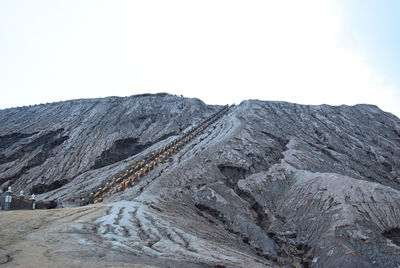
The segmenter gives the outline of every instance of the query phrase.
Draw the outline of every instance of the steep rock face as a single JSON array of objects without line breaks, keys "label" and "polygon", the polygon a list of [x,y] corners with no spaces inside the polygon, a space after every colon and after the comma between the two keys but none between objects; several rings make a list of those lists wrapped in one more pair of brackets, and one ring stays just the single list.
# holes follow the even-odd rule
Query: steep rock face
[{"label": "steep rock face", "polygon": [[[265,102],[253,100],[230,107],[228,112],[164,164],[143,177],[134,187],[110,197],[105,205],[85,207],[89,212],[97,208],[108,208],[97,220],[71,221],[65,235],[71,242],[82,238],[89,249],[107,261],[113,260],[110,251],[126,262],[167,266],[167,262],[189,267],[215,266],[220,267],[271,267],[283,265],[297,267],[397,267],[400,263],[399,229],[400,223],[400,119],[369,105],[344,106],[334,107],[325,105],[309,106],[280,102]],[[140,160],[143,156],[174,138],[178,131],[168,137],[154,132],[149,139],[143,138],[141,145],[148,143],[149,147],[138,149],[133,139],[124,144],[120,135],[98,152],[86,166],[86,171],[60,187],[40,195],[40,199],[57,200],[63,206],[76,197],[102,185],[119,171],[128,168],[130,160]],[[10,130],[2,134],[4,138],[0,144],[15,144],[14,139],[28,139],[36,130],[32,129],[26,132]],[[99,155],[109,155],[114,152],[128,158],[118,162],[118,156],[109,162],[95,162]],[[194,120],[209,114],[217,108],[204,106],[204,111],[193,112]],[[68,133],[57,136],[53,140],[68,136],[62,145],[71,140],[72,135]],[[125,148],[131,148],[136,154],[130,156],[124,152]],[[59,125],[54,131],[65,127]]]},{"label": "steep rock face", "polygon": [[0,135],[0,182],[3,188],[11,184],[15,190],[23,189],[38,194],[55,189],[69,182],[79,175],[91,170],[100,168],[118,162],[138,153],[160,140],[178,133],[189,126],[194,122],[212,113],[214,109],[195,99],[187,99],[162,93],[154,95],[139,95],[125,98],[115,97],[100,99],[76,100],[50,104],[4,110],[0,111],[0,120],[1,124]]}]

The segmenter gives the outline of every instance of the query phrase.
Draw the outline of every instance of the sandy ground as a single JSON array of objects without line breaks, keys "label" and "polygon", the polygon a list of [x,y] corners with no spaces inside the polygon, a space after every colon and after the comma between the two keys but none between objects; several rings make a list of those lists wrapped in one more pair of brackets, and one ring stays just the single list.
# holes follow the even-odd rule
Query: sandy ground
[{"label": "sandy ground", "polygon": [[104,215],[106,210],[106,206],[94,206],[96,207],[71,208],[48,210],[37,210],[33,211],[27,210],[0,212],[0,267],[152,267],[147,265],[137,264],[131,264],[116,262],[110,262],[101,259],[83,244],[79,244],[79,239],[70,239],[74,237],[70,235],[63,238],[66,229],[72,222],[87,221],[92,221],[97,218]]}]

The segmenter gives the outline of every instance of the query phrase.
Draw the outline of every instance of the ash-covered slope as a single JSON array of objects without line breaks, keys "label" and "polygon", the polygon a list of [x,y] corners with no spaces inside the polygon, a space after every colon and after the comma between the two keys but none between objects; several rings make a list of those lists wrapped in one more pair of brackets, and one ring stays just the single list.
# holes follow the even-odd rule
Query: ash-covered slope
[{"label": "ash-covered slope", "polygon": [[77,100],[5,110],[0,110],[0,183],[3,189],[12,184],[14,190],[22,189],[37,194],[56,189],[91,170],[98,169],[123,160],[144,150],[153,144],[170,136],[175,135],[196,121],[212,113],[216,109],[196,99],[189,99],[163,93],[154,95],[147,94],[123,98],[117,97]]},{"label": "ash-covered slope", "polygon": [[[341,106],[309,106],[280,102],[265,102],[253,100],[230,107],[228,112],[164,164],[154,169],[133,187],[109,198],[106,204],[90,206],[81,209],[85,215],[97,215],[102,208],[103,214],[95,219],[73,218],[63,230],[63,240],[50,232],[46,238],[55,249],[67,243],[71,249],[61,253],[73,256],[74,244],[84,248],[89,252],[83,257],[90,261],[141,263],[159,266],[208,267],[272,267],[285,265],[289,267],[394,267],[400,266],[400,119],[371,105]],[[138,160],[147,153],[174,138],[159,139],[165,134],[152,133],[152,137],[144,141],[155,144],[122,161],[96,169],[93,164],[106,146],[93,157],[87,172],[59,188],[42,194],[41,199],[57,199],[60,204],[103,184],[111,176],[127,166],[130,160]],[[193,120],[211,114],[214,108],[201,104],[204,110],[192,112]],[[50,250],[46,253],[56,259],[60,256],[59,251]],[[54,226],[54,233],[58,234],[60,227]],[[118,133],[117,129],[110,127],[110,132]],[[94,143],[86,149],[95,147]]]}]

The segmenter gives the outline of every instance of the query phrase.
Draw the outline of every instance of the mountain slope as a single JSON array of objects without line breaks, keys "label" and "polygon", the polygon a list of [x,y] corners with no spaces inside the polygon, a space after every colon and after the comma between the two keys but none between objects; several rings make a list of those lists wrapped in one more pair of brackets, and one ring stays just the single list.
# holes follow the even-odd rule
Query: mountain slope
[{"label": "mountain slope", "polygon": [[[110,251],[118,255],[118,261],[168,266],[167,261],[177,262],[186,267],[218,266],[253,267],[287,265],[297,267],[395,267],[400,264],[400,137],[400,120],[372,105],[340,106],[310,106],[279,102],[266,102],[251,100],[229,108],[228,112],[164,164],[154,169],[133,187],[110,197],[105,204],[88,206],[79,210],[91,211],[105,208],[94,220],[70,220],[65,236],[70,241],[78,241],[101,257],[96,260],[107,262],[111,260]],[[76,197],[99,187],[120,170],[125,170],[131,160],[139,160],[148,153],[173,139],[180,130],[216,111],[218,107],[207,106],[196,100],[187,100],[168,95],[131,97],[132,103],[146,97],[163,106],[164,98],[178,100],[165,108],[167,114],[183,101],[189,101],[187,111],[173,113],[176,117],[171,125],[162,117],[155,117],[152,125],[141,123],[137,128],[147,135],[130,135],[128,120],[112,119],[117,112],[103,114],[97,123],[91,123],[93,118],[80,124],[84,126],[92,124],[92,129],[111,121],[102,131],[90,131],[84,133],[98,133],[95,138],[87,139],[84,149],[89,156],[73,163],[82,168],[82,174],[70,177],[56,189],[45,192],[38,197],[44,200],[57,200],[60,205],[67,206]],[[4,127],[2,144],[16,148],[23,145],[14,143],[7,135],[18,133],[19,140],[28,139],[25,135],[39,131],[33,126],[25,130],[14,127],[23,124],[15,122],[13,127]],[[140,145],[149,144],[140,150],[132,149],[130,155],[123,152],[129,146],[115,144],[116,140],[139,137]],[[105,156],[114,151],[124,155],[124,159],[114,158],[108,162],[98,160],[101,155]],[[64,132],[54,135],[56,141],[65,135],[69,137],[58,148],[71,140],[72,132]],[[72,154],[70,147],[62,147],[60,154]],[[61,124],[50,128],[48,132],[67,128]],[[159,114],[157,108],[149,109],[148,114]],[[52,181],[64,180],[65,175],[60,175]],[[71,146],[80,147],[80,142],[70,142]],[[137,111],[141,105],[129,103]],[[35,185],[39,182],[34,180],[27,185]],[[37,165],[47,174],[42,165]]]},{"label": "mountain slope", "polygon": [[85,173],[123,160],[142,151],[158,141],[177,134],[197,120],[213,112],[214,108],[206,105],[199,100],[183,98],[161,93],[154,95],[141,95],[124,98],[114,97],[99,99],[78,100],[5,110],[0,111],[0,147],[3,151],[0,155],[0,182],[3,188],[12,184],[15,190],[23,189],[32,193],[38,194],[58,188]]}]

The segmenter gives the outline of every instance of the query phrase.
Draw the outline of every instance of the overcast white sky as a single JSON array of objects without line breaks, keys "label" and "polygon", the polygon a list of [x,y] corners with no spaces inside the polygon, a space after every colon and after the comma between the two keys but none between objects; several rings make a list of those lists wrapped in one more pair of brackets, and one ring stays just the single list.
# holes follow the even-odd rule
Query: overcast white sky
[{"label": "overcast white sky", "polygon": [[[348,19],[366,14],[361,5],[381,2],[387,10],[392,10],[392,1],[356,1],[359,5],[348,6],[348,1],[332,0],[326,1],[206,0],[196,1],[190,0],[94,1],[60,0],[37,1],[3,0],[0,4],[0,108],[11,107],[70,99],[112,96],[127,96],[142,93],[167,92],[201,99],[210,104],[225,104],[238,103],[245,99],[280,100],[306,104],[346,104],[367,103],[376,104],[382,109],[400,116],[400,84],[394,65],[390,65],[391,55],[387,52],[387,63],[375,64],[374,58],[382,58],[377,51],[385,51],[385,44],[393,46],[392,42],[379,43],[376,49],[367,49],[365,35],[374,41],[374,34],[381,32],[378,28],[374,31],[363,28],[362,19],[358,24]],[[367,19],[379,21],[388,16],[385,12],[375,15],[372,8]]]}]

